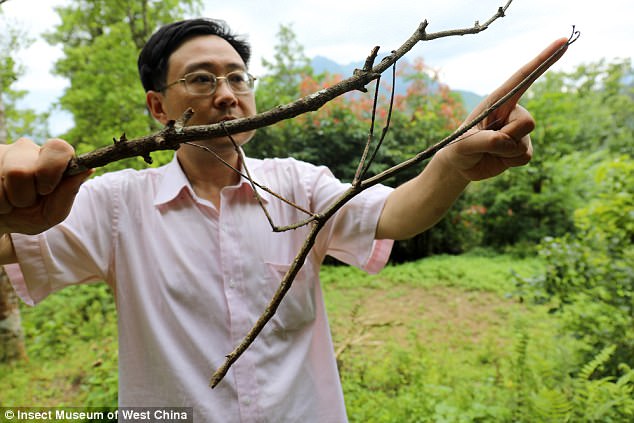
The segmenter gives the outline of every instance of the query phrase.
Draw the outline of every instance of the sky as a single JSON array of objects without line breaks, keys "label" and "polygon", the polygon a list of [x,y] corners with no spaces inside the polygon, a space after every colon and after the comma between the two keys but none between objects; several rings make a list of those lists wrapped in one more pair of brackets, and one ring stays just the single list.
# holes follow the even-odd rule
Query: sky
[{"label": "sky", "polygon": [[[476,20],[483,22],[489,19],[507,0],[356,0],[237,0],[224,2],[204,0],[203,16],[226,20],[235,32],[245,35],[252,44],[254,54],[250,66],[252,74],[263,73],[262,58],[272,58],[279,25],[291,25],[307,56],[325,56],[341,64],[363,61],[374,46],[380,46],[382,52],[388,52],[400,46],[416,29],[423,20],[429,21],[428,33],[472,26]],[[418,44],[409,54],[409,58],[422,57],[427,65],[438,71],[442,81],[454,89],[468,90],[483,95],[492,91],[517,69],[555,39],[569,36],[574,24],[582,35],[553,69],[568,71],[583,63],[595,62],[601,59],[634,58],[634,0],[583,1],[579,0],[514,0],[503,18],[498,20],[481,34],[441,39]],[[17,58],[26,68],[26,74],[16,83],[16,87],[30,91],[24,105],[42,112],[52,107],[68,85],[67,80],[50,74],[55,60],[61,57],[61,47],[48,45],[39,35],[60,23],[53,6],[66,4],[69,0],[9,0],[1,7],[4,17],[26,29],[35,42]],[[56,111],[49,124],[52,135],[57,135],[73,124],[68,115]]]}]

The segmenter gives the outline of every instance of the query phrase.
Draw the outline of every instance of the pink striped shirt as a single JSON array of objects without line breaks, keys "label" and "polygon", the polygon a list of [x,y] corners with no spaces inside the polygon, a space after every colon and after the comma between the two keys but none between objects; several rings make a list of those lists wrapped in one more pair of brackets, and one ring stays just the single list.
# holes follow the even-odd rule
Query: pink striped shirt
[{"label": "pink striped shirt", "polygon": [[[213,391],[207,385],[211,374],[242,339],[265,308],[282,277],[304,241],[308,228],[274,234],[257,202],[247,180],[222,190],[220,210],[195,195],[176,159],[162,168],[110,173],[87,182],[80,191],[70,216],[63,223],[39,236],[12,235],[20,264],[6,266],[15,289],[26,303],[35,304],[54,291],[73,284],[104,280],[116,291],[119,338],[119,401],[121,406],[193,406],[196,422],[346,422],[346,412],[317,272],[326,254],[373,273],[380,270],[388,259],[392,241],[373,239],[378,218],[390,188],[377,186],[352,199],[323,229],[299,274],[271,322]],[[327,169],[290,159],[246,160],[254,179],[309,210],[320,211],[333,202],[347,186],[337,181]],[[261,193],[273,219],[280,226],[304,219],[306,215],[265,193]]]}]

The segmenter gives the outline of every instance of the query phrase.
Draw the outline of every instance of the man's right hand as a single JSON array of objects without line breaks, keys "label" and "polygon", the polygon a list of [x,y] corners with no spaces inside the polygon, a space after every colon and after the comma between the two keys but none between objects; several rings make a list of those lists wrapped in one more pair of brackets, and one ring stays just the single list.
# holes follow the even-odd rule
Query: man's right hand
[{"label": "man's right hand", "polygon": [[80,185],[92,174],[92,170],[70,177],[63,177],[69,161],[74,155],[74,148],[61,139],[51,139],[41,146],[26,138],[21,138],[12,144],[0,145],[0,234],[12,233],[37,234],[63,221],[69,213]]}]

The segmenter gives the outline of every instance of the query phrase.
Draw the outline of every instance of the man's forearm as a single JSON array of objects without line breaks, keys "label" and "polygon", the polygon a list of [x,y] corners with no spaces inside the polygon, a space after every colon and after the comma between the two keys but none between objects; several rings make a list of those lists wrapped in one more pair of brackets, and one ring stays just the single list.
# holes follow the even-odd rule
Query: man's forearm
[{"label": "man's forearm", "polygon": [[452,168],[443,164],[443,160],[439,157],[435,157],[419,175],[397,188],[387,199],[377,227],[376,239],[405,239],[410,238],[428,229],[441,219],[467,186],[469,181]]}]

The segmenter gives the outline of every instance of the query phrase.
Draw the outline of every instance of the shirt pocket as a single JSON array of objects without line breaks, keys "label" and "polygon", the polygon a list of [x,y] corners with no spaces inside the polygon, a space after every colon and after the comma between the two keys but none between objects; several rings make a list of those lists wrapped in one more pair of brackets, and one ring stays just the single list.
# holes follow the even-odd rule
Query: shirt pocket
[{"label": "shirt pocket", "polygon": [[[308,264],[304,264],[296,276],[289,290],[282,300],[271,321],[274,331],[288,331],[299,330],[307,324],[315,320],[316,313],[315,296],[315,279],[317,276],[311,270]],[[268,271],[264,279],[265,285],[262,290],[266,293],[266,298],[270,301],[290,267],[290,265],[285,265],[266,262],[266,266]]]}]

